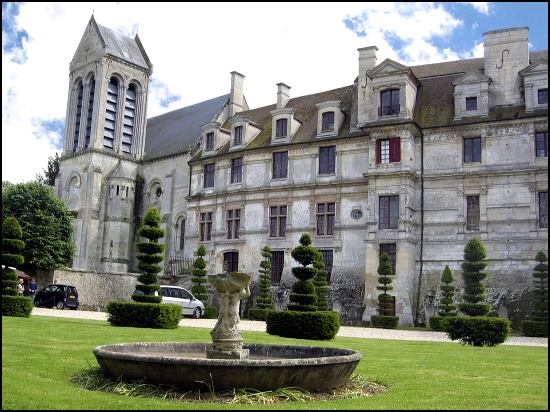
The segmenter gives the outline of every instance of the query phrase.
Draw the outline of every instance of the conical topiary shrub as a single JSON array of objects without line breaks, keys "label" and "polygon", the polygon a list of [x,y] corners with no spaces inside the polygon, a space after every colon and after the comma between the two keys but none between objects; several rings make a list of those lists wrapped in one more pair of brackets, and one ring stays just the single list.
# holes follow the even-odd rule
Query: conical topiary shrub
[{"label": "conical topiary shrub", "polygon": [[535,289],[532,291],[534,299],[534,309],[532,319],[522,321],[521,326],[523,335],[531,337],[548,337],[548,272],[547,257],[544,252],[539,252],[534,259],[538,262],[534,269],[533,273]]},{"label": "conical topiary shrub", "polygon": [[32,311],[33,303],[32,298],[18,295],[18,276],[14,269],[20,266],[24,261],[24,257],[21,253],[25,247],[24,241],[22,240],[23,234],[21,227],[18,221],[15,217],[7,217],[4,221],[2,227],[2,313],[3,316],[29,317]]},{"label": "conical topiary shrub", "polygon": [[260,275],[259,284],[259,292],[256,301],[256,308],[252,308],[248,310],[248,317],[252,320],[266,320],[266,311],[274,309],[273,299],[271,289],[272,282],[271,279],[272,274],[271,271],[271,263],[270,259],[272,255],[269,246],[265,246],[261,252],[263,259],[260,263],[260,267],[259,271]]},{"label": "conical topiary shrub", "polygon": [[454,281],[451,270],[448,265],[446,265],[441,278],[442,285],[440,287],[442,297],[441,299],[437,316],[432,316],[429,321],[431,328],[435,330],[442,330],[440,322],[444,317],[453,316],[457,316],[456,307],[454,304],[454,296],[455,286],[451,285]]},{"label": "conical topiary shrub", "polygon": [[205,269],[207,265],[204,257],[208,253],[204,245],[200,245],[196,252],[196,258],[193,263],[193,267],[191,272],[192,276],[191,281],[193,284],[191,291],[194,297],[202,301],[205,306],[205,312],[203,317],[206,318],[213,319],[217,317],[217,312],[215,307],[208,305],[208,295],[206,286],[208,283],[207,273],[209,272]]},{"label": "conical topiary shrub", "polygon": [[300,245],[291,250],[291,254],[294,260],[301,265],[292,268],[292,274],[298,279],[292,286],[292,292],[289,297],[290,301],[285,311],[271,311],[267,313],[266,326],[267,333],[279,336],[303,339],[322,340],[329,340],[335,338],[340,326],[339,316],[336,312],[328,311],[317,311],[317,295],[315,291],[315,286],[312,281],[318,271],[313,265],[322,259],[322,255],[315,247],[311,246],[312,241],[310,235],[306,233],[301,236],[299,241]]},{"label": "conical topiary shrub", "polygon": [[315,287],[315,292],[317,296],[316,306],[319,311],[323,311],[328,310],[327,294],[329,289],[327,281],[327,276],[328,272],[325,268],[325,263],[321,260],[319,260],[314,263],[314,268],[317,268],[317,273],[313,279],[313,283]]},{"label": "conical topiary shrub", "polygon": [[392,296],[386,292],[393,290],[393,286],[391,285],[393,281],[389,276],[393,275],[393,269],[391,264],[389,255],[386,253],[382,253],[377,271],[379,275],[378,281],[382,286],[377,286],[377,290],[383,291],[378,297],[378,311],[379,315],[375,315],[371,316],[371,325],[374,327],[389,329],[395,329],[398,324],[399,318],[393,315],[393,296]]},{"label": "conical topiary shrub", "polygon": [[485,248],[480,240],[476,238],[471,238],[464,248],[464,261],[461,266],[463,270],[462,274],[465,286],[465,292],[463,296],[465,302],[459,303],[458,308],[466,316],[448,316],[443,319],[440,324],[451,340],[458,340],[462,343],[477,346],[493,346],[503,343],[509,337],[511,330],[511,322],[504,318],[484,317],[490,311],[491,305],[486,303],[487,298],[484,294],[486,288],[481,282],[490,275],[483,270],[488,266],[485,260],[487,255]]}]

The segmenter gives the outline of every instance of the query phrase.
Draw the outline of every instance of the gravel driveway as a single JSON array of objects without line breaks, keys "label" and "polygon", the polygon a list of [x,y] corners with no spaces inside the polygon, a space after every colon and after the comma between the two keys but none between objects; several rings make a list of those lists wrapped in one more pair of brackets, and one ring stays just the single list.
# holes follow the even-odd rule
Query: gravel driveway
[{"label": "gravel driveway", "polygon": [[[341,326],[337,335],[341,337],[348,337],[382,339],[411,340],[418,341],[437,341],[441,342],[458,343],[450,340],[444,332],[424,331],[410,331],[374,328]],[[63,310],[40,308],[34,307],[31,315],[73,318],[107,321],[107,313],[98,311],[93,311],[71,310],[67,309]],[[548,347],[548,338],[515,337],[511,337],[502,345],[531,346],[541,346]],[[184,318],[179,322],[179,326],[192,327],[199,327],[212,329],[216,323],[216,319],[200,319]],[[255,321],[241,320],[238,325],[240,330],[245,331],[260,331],[265,332],[265,322],[259,321]]]}]

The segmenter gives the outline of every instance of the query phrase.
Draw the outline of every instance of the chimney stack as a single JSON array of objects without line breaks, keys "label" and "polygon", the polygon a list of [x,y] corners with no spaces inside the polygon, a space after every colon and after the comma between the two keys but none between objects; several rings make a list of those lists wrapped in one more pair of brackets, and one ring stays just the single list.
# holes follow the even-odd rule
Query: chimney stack
[{"label": "chimney stack", "polygon": [[229,105],[229,117],[231,117],[238,113],[243,111],[244,99],[243,88],[244,90],[244,78],[245,76],[235,71],[231,72],[231,85]]},{"label": "chimney stack", "polygon": [[290,98],[290,94],[289,91],[291,87],[283,83],[278,83],[277,86],[278,86],[277,99],[277,104],[276,108],[279,109],[284,108]]}]

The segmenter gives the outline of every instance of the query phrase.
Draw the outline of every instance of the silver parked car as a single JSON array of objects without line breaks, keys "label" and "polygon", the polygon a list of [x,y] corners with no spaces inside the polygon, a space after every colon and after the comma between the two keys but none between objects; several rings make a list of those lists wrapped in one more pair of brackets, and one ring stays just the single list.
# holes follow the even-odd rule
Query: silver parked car
[{"label": "silver parked car", "polygon": [[[176,304],[182,307],[182,316],[190,316],[194,318],[199,318],[204,315],[205,307],[203,302],[193,296],[191,292],[184,288],[175,286],[160,285],[161,289],[160,293],[162,297],[162,303],[166,304],[167,303]],[[144,292],[135,289],[134,294],[141,294]]]}]

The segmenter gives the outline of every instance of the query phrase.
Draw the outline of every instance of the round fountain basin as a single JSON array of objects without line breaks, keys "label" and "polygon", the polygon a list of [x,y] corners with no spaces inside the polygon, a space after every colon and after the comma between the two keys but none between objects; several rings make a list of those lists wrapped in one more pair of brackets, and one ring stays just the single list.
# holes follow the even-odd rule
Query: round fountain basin
[{"label": "round fountain basin", "polygon": [[154,342],[152,343],[131,343],[97,346],[93,352],[105,376],[112,378],[120,378],[127,382],[143,380],[156,385],[171,385],[183,390],[220,391],[247,388],[265,391],[288,387],[298,387],[308,390],[321,390],[335,388],[346,384],[362,357],[360,353],[353,350],[312,346],[257,344],[243,344],[243,349],[249,349],[248,359],[207,359],[206,352],[212,349],[212,343],[204,343]]}]

